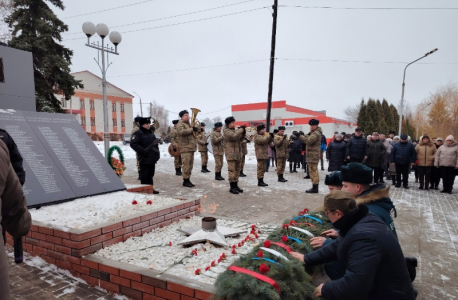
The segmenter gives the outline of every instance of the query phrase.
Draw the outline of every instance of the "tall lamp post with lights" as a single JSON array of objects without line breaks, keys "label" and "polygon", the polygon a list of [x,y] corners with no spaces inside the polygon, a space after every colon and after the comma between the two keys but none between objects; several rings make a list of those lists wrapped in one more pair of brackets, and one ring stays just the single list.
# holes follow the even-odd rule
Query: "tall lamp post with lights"
[{"label": "tall lamp post with lights", "polygon": [[[106,66],[105,57],[105,53],[107,62],[108,62],[108,53],[119,55],[117,51],[117,46],[122,40],[121,34],[117,31],[113,31],[109,34],[109,29],[107,25],[103,23],[99,23],[96,27],[92,22],[85,22],[82,26],[82,30],[86,35],[88,39],[85,45],[95,49],[101,52],[102,62],[101,66],[98,58],[96,61],[100,68],[102,72],[103,101],[104,134],[104,153],[106,158],[107,156],[110,145],[109,147],[110,138],[109,134],[108,117],[107,97],[106,88],[107,84],[106,79],[106,74],[107,70],[111,63]],[[90,43],[90,38],[96,33],[100,36],[101,40],[101,44],[99,44],[99,41]],[[115,47],[114,49],[107,44],[105,47],[104,43],[104,39],[109,35],[110,40]]]},{"label": "tall lamp post with lights", "polygon": [[402,128],[402,120],[404,104],[404,95],[405,83],[405,79],[406,71],[407,67],[416,62],[420,60],[437,51],[438,51],[438,48],[435,49],[427,53],[423,56],[417,59],[406,65],[405,69],[404,70],[403,80],[402,87],[402,91],[400,107],[399,122],[399,128],[398,135],[401,136]]}]

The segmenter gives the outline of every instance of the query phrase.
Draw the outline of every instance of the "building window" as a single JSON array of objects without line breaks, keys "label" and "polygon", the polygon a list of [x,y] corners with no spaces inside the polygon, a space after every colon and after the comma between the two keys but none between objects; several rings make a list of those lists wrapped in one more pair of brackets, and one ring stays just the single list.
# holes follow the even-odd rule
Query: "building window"
[{"label": "building window", "polygon": [[82,126],[86,126],[86,120],[85,116],[81,116],[81,124]]},{"label": "building window", "polygon": [[285,123],[285,127],[293,127],[294,125],[294,121],[286,121]]},{"label": "building window", "polygon": [[123,119],[121,119],[121,127],[125,127],[125,120]]},{"label": "building window", "polygon": [[112,112],[116,112],[116,103],[112,103]]},{"label": "building window", "polygon": [[91,100],[90,103],[90,110],[95,110],[95,105],[93,100]]},{"label": "building window", "polygon": [[91,117],[91,126],[95,126],[95,117]]},{"label": "building window", "polygon": [[112,119],[113,123],[113,127],[117,127],[117,119],[114,118]]},{"label": "building window", "polygon": [[82,99],[80,99],[80,108],[83,109],[85,108],[85,101]]},{"label": "building window", "polygon": [[120,104],[120,111],[123,112],[124,112],[124,104]]}]

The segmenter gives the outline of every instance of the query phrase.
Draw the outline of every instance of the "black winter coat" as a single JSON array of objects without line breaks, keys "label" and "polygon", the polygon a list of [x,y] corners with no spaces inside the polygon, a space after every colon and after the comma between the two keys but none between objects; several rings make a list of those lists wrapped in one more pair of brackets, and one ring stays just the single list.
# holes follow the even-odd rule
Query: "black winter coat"
[{"label": "black winter coat", "polygon": [[23,168],[23,159],[13,139],[5,130],[1,129],[0,130],[0,138],[6,145],[8,149],[10,157],[10,160],[14,170],[19,179],[21,185],[24,185],[25,179],[25,172]]},{"label": "black winter coat", "polygon": [[322,296],[327,300],[351,300],[361,300],[365,299],[376,300],[411,300],[415,299],[414,293],[402,250],[396,238],[391,231],[381,219],[368,211],[366,206],[360,205],[357,211],[344,216],[333,224],[335,228],[340,230],[340,237],[335,241],[314,252],[307,254],[304,258],[306,265],[317,265],[337,260],[345,267],[345,275],[338,280],[326,282],[322,288]]},{"label": "black winter coat", "polygon": [[347,158],[349,155],[351,159],[363,160],[364,157],[367,156],[367,139],[362,135],[358,137],[356,136],[351,137],[347,145],[346,154]]},{"label": "black winter coat", "polygon": [[148,130],[142,127],[133,134],[130,143],[131,148],[138,154],[138,159],[140,164],[154,164],[158,161],[160,157],[159,148],[157,144],[151,146],[149,150],[144,150],[156,141],[156,137],[151,129]]},{"label": "black winter coat", "polygon": [[401,142],[394,144],[390,156],[390,161],[391,163],[406,164],[410,164],[415,162],[416,158],[416,154],[415,147],[410,143],[408,142],[404,143]]},{"label": "black winter coat", "polygon": [[346,158],[346,152],[347,144],[342,140],[338,141],[334,139],[334,141],[329,144],[326,151],[326,159],[329,160],[329,164],[328,171],[340,171],[341,166],[344,165],[344,162]]},{"label": "black winter coat", "polygon": [[383,158],[386,151],[386,149],[382,141],[378,140],[377,141],[371,140],[367,143],[367,156],[366,165],[370,167],[382,167]]},{"label": "black winter coat", "polygon": [[299,138],[295,138],[297,139],[292,139],[292,141],[289,147],[289,161],[292,162],[299,162],[301,161],[301,157],[302,145],[303,144]]}]

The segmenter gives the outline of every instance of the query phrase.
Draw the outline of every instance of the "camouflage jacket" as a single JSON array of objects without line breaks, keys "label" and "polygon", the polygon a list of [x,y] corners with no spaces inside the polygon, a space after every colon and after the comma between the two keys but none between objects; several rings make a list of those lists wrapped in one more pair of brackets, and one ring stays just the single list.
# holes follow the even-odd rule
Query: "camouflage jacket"
[{"label": "camouflage jacket", "polygon": [[223,142],[224,138],[221,132],[216,131],[216,129],[213,129],[210,137],[212,145],[213,153],[213,155],[224,155],[224,149]]},{"label": "camouflage jacket", "polygon": [[276,158],[289,158],[289,145],[290,141],[286,138],[284,137],[287,135],[282,136],[277,134],[274,139],[274,143],[276,151]]},{"label": "camouflage jacket", "polygon": [[189,122],[185,122],[181,120],[178,123],[176,128],[177,132],[177,141],[179,145],[181,154],[182,153],[189,152],[195,152],[197,148],[196,144],[196,140],[194,137],[193,133],[193,129],[190,125]]},{"label": "camouflage jacket", "polygon": [[322,131],[321,127],[317,127],[317,129],[316,130],[311,132],[306,135],[300,135],[300,140],[305,143],[306,147],[306,161],[309,163],[317,163],[320,161],[321,147],[321,141]]},{"label": "camouflage jacket", "polygon": [[236,129],[231,129],[226,125],[223,130],[224,134],[224,150],[227,161],[239,161],[241,158],[241,153],[242,151],[241,146],[242,138],[244,138],[244,131],[242,128]]},{"label": "camouflage jacket", "polygon": [[172,145],[173,146],[175,147],[177,143],[177,132],[176,128],[172,128],[169,135],[170,137],[170,141]]},{"label": "camouflage jacket", "polygon": [[207,143],[207,136],[205,132],[201,132],[200,134],[200,138],[195,140],[197,141],[198,150],[200,152],[207,152],[208,150],[206,143]]},{"label": "camouflage jacket", "polygon": [[269,158],[268,155],[268,149],[270,145],[273,141],[274,137],[270,135],[263,135],[255,134],[253,138],[254,143],[255,145],[255,149],[256,159],[259,160],[266,160]]},{"label": "camouflage jacket", "polygon": [[246,138],[245,137],[244,135],[243,138],[243,139],[241,143],[242,155],[247,155],[247,144],[248,142]]}]

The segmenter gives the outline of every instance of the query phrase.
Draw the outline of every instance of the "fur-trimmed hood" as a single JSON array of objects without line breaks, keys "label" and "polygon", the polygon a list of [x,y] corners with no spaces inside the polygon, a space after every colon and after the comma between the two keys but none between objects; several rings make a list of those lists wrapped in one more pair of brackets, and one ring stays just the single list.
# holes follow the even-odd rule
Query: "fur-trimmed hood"
[{"label": "fur-trimmed hood", "polygon": [[395,207],[392,201],[389,196],[390,187],[383,184],[378,184],[376,185],[372,185],[369,189],[365,191],[360,195],[355,198],[357,205],[364,204],[375,204],[380,206],[388,211],[395,209]]}]

